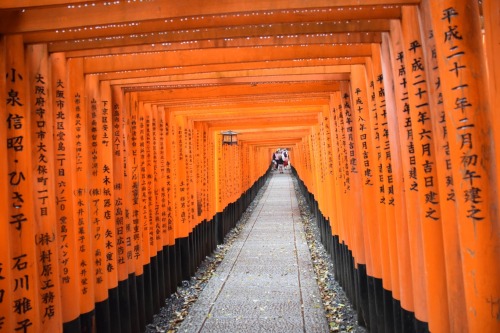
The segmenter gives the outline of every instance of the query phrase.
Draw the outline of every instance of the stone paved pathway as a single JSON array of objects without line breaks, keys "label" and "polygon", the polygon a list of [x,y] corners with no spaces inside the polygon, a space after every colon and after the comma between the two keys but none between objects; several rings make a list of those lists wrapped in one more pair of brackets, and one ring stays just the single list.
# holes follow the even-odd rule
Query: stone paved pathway
[{"label": "stone paved pathway", "polygon": [[325,332],[329,331],[301,221],[299,209],[291,175],[286,172],[284,174],[274,173],[264,194],[240,234],[191,309],[177,332],[230,333],[260,332],[265,333]]}]

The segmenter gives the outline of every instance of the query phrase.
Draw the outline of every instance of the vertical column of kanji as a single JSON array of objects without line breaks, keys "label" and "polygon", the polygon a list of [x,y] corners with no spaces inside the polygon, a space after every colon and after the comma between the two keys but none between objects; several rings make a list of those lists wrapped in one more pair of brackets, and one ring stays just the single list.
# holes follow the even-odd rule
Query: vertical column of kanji
[{"label": "vertical column of kanji", "polygon": [[[210,223],[213,212],[211,212],[210,204],[209,177],[209,168],[211,161],[209,152],[210,148],[209,135],[208,137],[209,129],[207,123],[202,123],[201,130],[201,157],[203,165],[200,166],[202,173],[202,194],[203,192],[202,210],[204,215],[204,219],[209,223]],[[208,233],[211,227],[207,226]],[[207,249],[209,253],[211,249]],[[210,234],[209,237],[209,242],[210,244]]]},{"label": "vertical column of kanji", "polygon": [[319,127],[316,125],[311,127],[311,134],[310,139],[308,143],[312,158],[312,183],[313,185],[311,189],[315,199],[315,215],[319,216],[318,208],[322,210],[323,202],[322,187],[323,177],[323,173],[321,167],[321,150],[318,143],[319,133]]},{"label": "vertical column of kanji", "polygon": [[[325,131],[322,112],[318,112],[318,125],[314,127],[314,131],[316,139],[313,148],[318,155],[319,164],[317,169],[316,176],[318,186],[317,187],[317,197],[320,201],[318,206],[319,209],[316,215],[318,227],[319,227],[322,241],[323,244],[327,244],[331,237],[328,229],[327,218],[329,215],[329,210],[328,199],[329,201],[327,182],[327,170],[326,166],[327,154],[324,143]],[[327,108],[325,111],[330,112]]]},{"label": "vertical column of kanji", "polygon": [[371,79],[370,85],[373,89],[370,98],[372,107],[371,112],[372,120],[375,125],[374,140],[376,144],[379,194],[379,210],[380,242],[382,255],[383,283],[384,315],[385,318],[384,323],[386,330],[394,330],[394,321],[400,316],[395,311],[393,302],[394,298],[394,292],[396,292],[396,299],[399,299],[399,285],[397,255],[397,248],[395,235],[394,218],[394,182],[392,174],[391,154],[388,128],[387,123],[386,101],[379,44],[372,44],[372,57],[367,60],[367,70],[369,79]]},{"label": "vertical column of kanji", "polygon": [[167,219],[168,241],[169,252],[168,256],[170,275],[171,292],[175,291],[177,284],[177,272],[178,270],[175,243],[176,232],[174,198],[174,179],[175,181],[173,170],[174,163],[173,152],[170,112],[163,107],[161,109],[164,116],[165,126],[165,162],[166,182],[167,204]]},{"label": "vertical column of kanji", "polygon": [[[424,265],[423,244],[421,228],[421,211],[419,207],[418,189],[414,137],[412,127],[412,121],[410,115],[410,106],[408,97],[406,73],[407,70],[404,61],[404,49],[401,28],[401,24],[399,20],[393,20],[391,23],[391,36],[392,58],[395,59],[393,69],[393,75],[397,80],[395,86],[395,91],[397,111],[397,115],[389,114],[390,117],[396,116],[399,126],[399,136],[401,151],[401,157],[404,179],[406,207],[406,220],[401,224],[402,228],[408,228],[411,269],[411,276],[413,289],[414,305],[414,316],[416,320],[415,324],[419,327],[423,327],[427,325],[428,320],[427,299],[427,286],[425,276],[420,273],[425,269]],[[404,313],[403,320],[409,321],[410,313]],[[411,311],[410,307],[406,309]]]},{"label": "vertical column of kanji", "polygon": [[[330,126],[332,133],[331,137],[332,153],[335,159],[333,168],[334,178],[335,197],[336,203],[335,205],[336,209],[336,215],[337,217],[335,222],[337,234],[337,240],[340,244],[340,227],[339,223],[343,220],[343,208],[341,196],[343,192],[342,158],[340,148],[340,137],[337,124],[338,122],[338,115],[339,111],[337,108],[340,98],[340,92],[336,92],[330,95]],[[309,165],[309,159],[305,162]]]},{"label": "vertical column of kanji", "polygon": [[105,210],[108,210],[104,202],[106,198],[104,191],[104,187],[108,185],[103,182],[105,175],[103,155],[104,146],[101,141],[103,133],[101,122],[101,102],[99,92],[99,80],[97,76],[86,75],[86,94],[88,97],[89,103],[87,107],[88,120],[89,124],[87,132],[90,149],[89,160],[89,185],[88,189],[89,197],[89,207],[94,267],[92,276],[95,282],[96,326],[98,331],[111,332],[110,319],[110,313],[108,295],[108,278],[106,268],[106,225],[104,219]]},{"label": "vertical column of kanji", "polygon": [[467,323],[465,295],[463,278],[456,278],[462,275],[462,258],[460,250],[457,219],[455,205],[455,196],[447,127],[451,124],[444,111],[436,47],[436,40],[434,36],[430,14],[430,4],[427,0],[421,2],[420,11],[421,29],[423,50],[427,72],[427,85],[429,92],[429,108],[433,127],[434,139],[435,166],[437,170],[437,183],[439,190],[439,202],[442,216],[441,221],[443,232],[444,257],[445,261],[447,294],[448,298],[450,331],[457,332],[467,329]]},{"label": "vertical column of kanji", "polygon": [[442,0],[432,4],[431,11],[443,98],[445,113],[449,117],[451,126],[447,126],[456,198],[460,242],[463,261],[463,274],[468,313],[469,331],[500,331],[499,310],[498,301],[500,297],[500,265],[498,265],[498,250],[500,246],[500,235],[498,231],[498,196],[496,196],[495,150],[492,131],[493,110],[488,107],[487,97],[484,93],[484,86],[488,83],[483,51],[478,3],[473,1]]},{"label": "vertical column of kanji", "polygon": [[214,130],[207,125],[207,176],[208,204],[207,202],[210,220],[212,238],[211,250],[214,251],[218,243],[217,230],[217,199],[216,168],[217,159],[215,146],[217,142],[217,137]]},{"label": "vertical column of kanji", "polygon": [[443,242],[441,209],[439,203],[439,193],[435,151],[434,147],[435,134],[432,128],[426,70],[424,64],[422,45],[416,7],[403,7],[402,14],[402,33],[404,49],[404,62],[407,70],[406,74],[409,103],[416,154],[416,165],[420,208],[422,216],[422,225],[423,247],[426,271],[429,319],[429,330],[434,331],[449,331],[448,305],[447,298],[446,277]]},{"label": "vertical column of kanji", "polygon": [[196,188],[195,193],[195,201],[194,203],[196,223],[196,244],[197,248],[196,257],[196,264],[200,263],[206,255],[204,246],[206,239],[206,235],[205,231],[206,221],[203,209],[203,203],[204,199],[202,182],[203,183],[203,167],[205,164],[203,159],[202,136],[202,124],[198,122],[193,122],[193,144],[194,150],[193,155],[195,184]]},{"label": "vertical column of kanji", "polygon": [[[312,169],[311,158],[311,152],[309,149],[310,134],[308,136],[304,138],[302,143],[303,155],[304,166],[303,173],[303,180],[307,187],[309,192],[312,193],[311,174]],[[337,173],[336,175],[336,185],[337,183]],[[337,172],[339,170],[335,169],[333,169]],[[332,142],[334,140],[333,136],[332,138]]]},{"label": "vertical column of kanji", "polygon": [[112,121],[113,103],[111,93],[111,89],[109,81],[103,81],[100,85],[100,92],[101,102],[98,120],[98,125],[101,129],[99,142],[102,147],[100,150],[100,163],[102,171],[101,177],[103,198],[103,211],[102,220],[104,224],[105,250],[105,259],[108,282],[108,291],[111,320],[110,324],[113,330],[121,331],[120,307],[118,284],[117,257],[116,236],[116,232],[114,184],[113,155],[113,126]]},{"label": "vertical column of kanji", "polygon": [[404,194],[404,172],[402,164],[402,151],[399,125],[397,116],[398,108],[402,110],[402,104],[400,100],[400,89],[396,93],[394,88],[395,82],[395,74],[394,67],[400,65],[395,63],[390,59],[395,59],[390,52],[391,41],[388,33],[382,35],[383,41],[381,49],[383,62],[382,67],[384,82],[384,92],[386,104],[386,110],[387,126],[390,134],[389,138],[391,150],[391,170],[393,174],[393,182],[392,187],[394,198],[394,220],[395,238],[397,245],[397,254],[396,259],[399,273],[397,277],[399,285],[399,299],[394,299],[395,305],[395,330],[407,330],[413,327],[413,315],[407,311],[413,312],[413,288],[411,278],[411,267],[409,246],[408,229],[406,210],[406,200]]},{"label": "vertical column of kanji", "polygon": [[[315,187],[314,193],[316,202],[315,209],[316,210],[315,214],[319,222],[321,218],[320,214],[324,212],[325,203],[324,188],[324,171],[322,167],[322,147],[320,146],[321,130],[320,126],[317,125],[312,127],[311,134],[311,138],[312,138],[310,147],[313,153],[314,159],[314,189]],[[324,233],[321,227],[321,234],[322,240],[324,243]],[[320,118],[320,115],[317,116]]]},{"label": "vertical column of kanji", "polygon": [[[359,305],[358,312],[362,317],[358,316],[358,320],[365,323],[366,327],[373,327],[370,315],[373,317],[375,312],[373,304],[373,288],[368,288],[370,282],[373,278],[373,265],[371,257],[370,240],[370,223],[373,223],[373,218],[370,219],[368,215],[374,210],[373,192],[374,188],[372,179],[373,175],[370,168],[370,162],[369,155],[372,150],[368,150],[368,141],[366,133],[368,129],[363,111],[367,103],[366,96],[359,87],[354,88],[354,84],[359,85],[359,78],[355,77],[362,74],[353,67],[352,74],[351,87],[341,84],[341,95],[344,100],[344,106],[348,120],[346,127],[349,140],[349,153],[351,173],[354,175],[353,179],[356,185],[356,192],[359,202],[358,206],[359,214],[356,226],[356,242],[359,248],[359,254],[357,258],[357,273],[359,293]],[[357,69],[362,69],[360,65]]]},{"label": "vertical column of kanji", "polygon": [[363,215],[363,197],[362,193],[363,189],[363,180],[360,172],[358,160],[359,155],[358,151],[360,146],[355,143],[359,138],[356,134],[358,123],[359,123],[355,109],[355,102],[353,98],[349,84],[345,82],[341,84],[341,96],[344,108],[344,120],[345,118],[344,131],[346,136],[348,159],[345,167],[349,168],[351,189],[349,197],[350,206],[352,211],[352,226],[351,231],[354,247],[354,272],[353,270],[355,285],[357,310],[363,320],[368,324],[369,316],[367,286],[366,266],[367,262],[365,244],[365,229],[367,225]]},{"label": "vertical column of kanji", "polygon": [[[166,145],[166,120],[164,107],[159,106],[157,115],[158,119],[158,143],[159,151],[158,164],[160,175],[160,182],[159,180],[161,203],[160,207],[161,211],[161,249],[163,264],[163,276],[161,280],[164,286],[165,298],[168,298],[173,291],[170,280],[169,243],[168,212],[169,202],[167,186],[168,186],[167,172]],[[161,299],[163,303],[165,299]]]},{"label": "vertical column of kanji", "polygon": [[[330,233],[327,237],[332,237],[335,233],[334,225],[336,225],[336,200],[335,191],[334,172],[333,168],[334,164],[334,157],[332,141],[332,134],[330,109],[329,106],[325,106],[321,114],[322,121],[320,126],[323,126],[323,139],[322,145],[325,152],[325,159],[323,167],[325,174],[325,182],[327,201],[326,205],[327,205],[326,215],[329,225]],[[291,161],[291,156],[289,156],[289,161]]]},{"label": "vertical column of kanji", "polygon": [[[394,176],[394,168],[395,164],[392,160],[398,158],[399,145],[394,139],[395,134],[392,130],[398,126],[398,122],[393,119],[391,124],[389,123],[388,112],[394,113],[395,104],[394,101],[392,69],[391,60],[388,47],[387,39],[385,44],[372,44],[373,54],[374,66],[380,74],[381,80],[377,80],[379,105],[378,111],[381,121],[380,135],[384,142],[383,155],[383,162],[385,175],[384,180],[386,192],[386,217],[388,242],[390,257],[390,263],[392,287],[393,307],[393,318],[396,332],[402,326],[401,317],[401,308],[400,304],[401,296],[400,288],[399,247],[396,216],[397,212],[397,205],[401,206],[400,197],[395,196],[396,191],[395,187],[401,185]],[[395,150],[396,156],[392,157]]]},{"label": "vertical column of kanji", "polygon": [[213,214],[210,210],[209,197],[210,197],[208,184],[210,159],[209,150],[208,129],[208,125],[203,122],[200,127],[201,137],[200,139],[201,159],[200,163],[203,164],[199,166],[201,170],[201,184],[202,202],[201,200],[202,206],[201,207],[203,216],[205,223],[206,240],[205,241],[205,253],[204,257],[212,252],[212,244],[213,240],[211,227],[212,223],[211,219]]},{"label": "vertical column of kanji", "polygon": [[179,163],[178,156],[179,143],[177,137],[177,127],[174,112],[170,111],[168,112],[169,144],[168,144],[170,155],[170,167],[171,179],[170,179],[172,190],[172,212],[174,236],[174,253],[175,257],[174,260],[176,269],[175,270],[176,275],[175,278],[176,285],[182,282],[182,267],[180,243],[179,240],[181,232],[181,226],[179,218],[180,214],[179,209],[180,211],[178,188],[178,171]]},{"label": "vertical column of kanji", "polygon": [[85,91],[85,81],[83,71],[83,60],[79,58],[72,58],[67,61],[68,68],[67,75],[69,90],[68,108],[71,115],[71,137],[74,143],[71,149],[73,156],[70,167],[74,171],[70,174],[72,187],[71,199],[74,206],[72,218],[75,222],[77,230],[76,234],[77,262],[77,271],[79,286],[80,325],[83,331],[95,329],[95,305],[94,254],[92,244],[92,238],[90,218],[90,207],[89,184],[90,179],[89,172],[89,154],[91,150],[87,134],[89,127],[88,119],[86,110],[88,106]]},{"label": "vertical column of kanji", "polygon": [[385,330],[393,330],[393,326],[394,313],[392,301],[392,292],[394,285],[398,281],[392,281],[393,272],[397,270],[397,263],[392,263],[391,260],[389,241],[393,241],[389,235],[389,225],[393,225],[394,219],[394,210],[387,208],[389,200],[387,184],[389,178],[386,166],[387,158],[386,152],[390,153],[390,147],[384,131],[387,125],[386,118],[387,117],[384,92],[383,78],[380,60],[380,45],[376,44],[372,44],[372,57],[366,59],[366,71],[369,84],[368,88],[369,92],[370,119],[372,126],[372,140],[377,157],[376,166],[378,203],[377,207],[379,222],[379,227],[380,249],[382,256],[382,271],[383,275],[382,286],[382,293],[384,317],[384,322],[380,323]]},{"label": "vertical column of kanji", "polygon": [[370,329],[376,330],[383,327],[379,327],[378,320],[381,309],[378,305],[377,301],[376,286],[380,285],[383,277],[380,248],[379,223],[377,211],[377,205],[374,199],[376,195],[377,188],[376,187],[377,181],[375,172],[377,159],[374,141],[371,131],[370,106],[368,100],[368,87],[365,67],[361,65],[353,65],[351,68],[351,78],[352,108],[355,115],[355,134],[357,146],[359,147],[358,154],[361,167],[362,180],[363,210],[363,219],[366,224],[365,243],[367,247],[365,252],[369,254],[371,265],[367,261],[368,307],[368,317]]},{"label": "vertical column of kanji", "polygon": [[341,191],[339,197],[341,201],[340,204],[343,208],[341,224],[339,225],[342,244],[340,249],[341,253],[341,259],[343,267],[343,285],[348,296],[354,304],[356,304],[354,284],[353,285],[352,252],[355,248],[352,230],[355,206],[351,206],[353,198],[351,184],[351,174],[349,166],[349,158],[347,136],[345,129],[346,125],[346,115],[344,111],[346,106],[350,109],[350,101],[345,101],[341,91],[336,95],[337,101],[336,118],[334,118],[337,134],[336,136],[338,148],[339,166],[339,174],[342,181],[339,190]]},{"label": "vertical column of kanji", "polygon": [[52,98],[52,103],[57,111],[56,116],[56,129],[54,145],[56,152],[55,194],[56,206],[57,233],[59,248],[59,277],[61,285],[62,309],[62,320],[67,331],[77,331],[82,330],[78,318],[80,314],[79,297],[79,284],[77,271],[78,265],[77,252],[77,224],[72,213],[76,207],[72,199],[74,189],[70,170],[74,170],[71,163],[74,159],[75,142],[70,129],[74,129],[74,118],[70,111],[69,84],[67,79],[68,71],[65,54],[60,53],[54,53],[50,56],[51,72],[51,85],[53,93]]},{"label": "vertical column of kanji", "polygon": [[154,143],[153,144],[154,167],[155,173],[155,195],[156,199],[155,212],[155,234],[157,255],[158,267],[158,276],[159,300],[160,306],[163,306],[166,298],[165,283],[165,274],[164,255],[163,250],[164,242],[162,229],[164,221],[166,222],[165,197],[164,164],[162,160],[164,156],[163,151],[164,147],[162,143],[163,135],[162,131],[164,125],[162,121],[159,109],[157,105],[154,105],[153,112],[154,127],[153,136]]},{"label": "vertical column of kanji", "polygon": [[151,107],[151,103],[141,103],[140,112],[142,119],[143,140],[141,150],[142,154],[141,159],[141,206],[143,219],[142,224],[143,229],[142,233],[143,239],[143,246],[147,255],[144,259],[144,281],[146,320],[151,321],[155,311],[156,303],[157,285],[156,264],[156,249],[154,233],[154,211],[155,199],[153,195],[154,191],[152,158]]},{"label": "vertical column of kanji", "polygon": [[[318,130],[319,128],[318,146],[321,156],[321,185],[323,193],[323,206],[321,210],[322,216],[322,222],[325,234],[325,238],[324,242],[326,245],[330,241],[331,235],[331,231],[329,227],[329,222],[331,219],[333,209],[332,208],[331,193],[333,189],[329,186],[332,180],[329,174],[328,164],[331,159],[330,147],[326,144],[330,142],[329,114],[330,110],[326,105],[318,114],[319,122]],[[288,152],[288,158],[290,161],[290,149]]]},{"label": "vertical column of kanji", "polygon": [[218,143],[216,131],[212,128],[208,128],[208,138],[209,142],[208,145],[210,160],[208,165],[209,173],[209,178],[208,178],[210,209],[212,221],[213,237],[213,249],[215,249],[218,243],[218,235],[217,231],[218,225],[218,191],[217,176],[218,160],[216,144]]},{"label": "vertical column of kanji", "polygon": [[186,118],[186,125],[184,130],[185,156],[187,177],[186,180],[186,199],[188,223],[188,231],[189,249],[190,259],[189,276],[193,276],[196,268],[196,253],[197,253],[195,228],[196,226],[195,209],[196,201],[195,197],[196,195],[196,185],[194,171],[194,159],[193,136],[192,121]]},{"label": "vertical column of kanji", "polygon": [[217,243],[220,244],[223,240],[221,215],[223,207],[223,202],[222,177],[222,159],[223,155],[222,136],[218,132],[214,131],[212,132],[214,143],[213,147],[214,155],[214,178],[213,176],[214,184],[214,194],[215,192],[214,201],[215,205],[216,221]]},{"label": "vertical column of kanji", "polygon": [[161,241],[161,221],[159,187],[159,171],[157,163],[158,161],[157,154],[158,150],[157,129],[157,106],[152,104],[148,110],[149,122],[147,119],[148,131],[147,141],[150,142],[146,146],[149,163],[148,166],[149,176],[148,187],[150,198],[150,230],[151,262],[151,268],[153,300],[153,312],[158,314],[160,306],[160,298],[161,292],[159,275],[161,277],[160,266],[160,253],[158,252]]},{"label": "vertical column of kanji", "polygon": [[335,256],[334,260],[338,263],[337,278],[349,297],[352,297],[348,288],[348,267],[346,255],[348,249],[349,241],[346,228],[349,220],[349,212],[344,209],[338,209],[346,207],[346,193],[348,190],[348,185],[346,181],[346,171],[344,170],[345,162],[345,154],[343,149],[345,142],[343,142],[343,120],[342,109],[343,107],[340,92],[336,92],[331,95],[332,113],[331,121],[334,134],[332,137],[332,142],[334,149],[334,153],[337,159],[335,167],[335,182],[337,205],[337,221],[338,239],[334,235],[335,252]]},{"label": "vertical column of kanji", "polygon": [[[485,34],[485,48],[488,64],[488,73],[489,81],[488,85],[490,101],[490,108],[500,104],[500,65],[497,59],[499,53],[500,55],[500,45],[498,42],[498,37],[500,34],[500,2],[493,0],[483,0],[482,3]],[[500,144],[500,121],[500,113],[496,112],[492,112],[493,122],[496,126],[493,126],[494,140],[497,146]],[[496,167],[496,178],[500,180],[500,168]],[[496,196],[498,197],[500,190],[500,182],[497,181],[497,187]]]},{"label": "vertical column of kanji", "polygon": [[[56,123],[55,130],[62,129],[62,115],[57,105],[52,105],[52,97],[53,91],[50,86],[51,81],[49,71],[48,57],[46,45],[40,44],[26,47],[27,70],[28,74],[30,95],[29,102],[30,108],[35,111],[30,116],[31,140],[31,146],[36,148],[32,150],[34,203],[35,223],[35,239],[39,289],[38,294],[40,308],[37,309],[41,318],[41,324],[40,329],[57,332],[62,330],[62,320],[61,297],[58,261],[58,252],[56,236],[57,231],[56,216],[55,183],[55,161],[65,158],[59,148],[55,157],[54,148],[51,141],[54,135],[54,129],[51,125]],[[57,165],[57,171],[60,175],[66,171]],[[64,146],[61,151],[64,155]]]},{"label": "vertical column of kanji", "polygon": [[7,170],[9,206],[7,219],[9,227],[10,252],[11,256],[7,264],[11,269],[11,282],[9,290],[5,292],[12,295],[12,302],[9,306],[9,312],[1,315],[11,317],[14,331],[35,332],[41,325],[41,318],[38,310],[40,306],[37,293],[45,286],[39,284],[39,272],[37,272],[35,240],[35,201],[36,197],[32,183],[32,164],[31,157],[32,151],[39,148],[31,147],[30,132],[29,94],[27,90],[29,81],[24,59],[24,48],[22,36],[4,36],[4,42],[6,46],[4,75],[6,78],[5,93],[6,116],[5,121],[7,125],[6,140],[8,166]]},{"label": "vertical column of kanji", "polygon": [[177,146],[175,151],[176,167],[176,207],[176,222],[179,226],[178,240],[181,263],[181,276],[182,280],[189,280],[190,276],[190,255],[189,240],[188,240],[190,225],[188,209],[188,196],[186,148],[186,137],[184,132],[186,128],[185,119],[183,116],[174,116],[175,126],[175,130],[174,135]]},{"label": "vertical column of kanji", "polygon": [[124,107],[123,94],[119,87],[113,86],[111,89],[111,96],[112,104],[111,108],[112,130],[113,172],[114,215],[115,221],[116,260],[117,264],[116,268],[118,281],[118,285],[119,311],[122,318],[121,326],[122,332],[131,332],[131,322],[132,318],[130,306],[131,302],[129,294],[129,266],[133,266],[133,261],[131,241],[132,233],[130,220],[128,217],[126,197],[131,190],[125,188],[126,167],[128,150],[126,148]]},{"label": "vertical column of kanji", "polygon": [[134,332],[139,330],[146,325],[145,313],[144,286],[144,270],[143,261],[144,251],[142,235],[141,214],[141,165],[142,143],[141,134],[138,123],[139,114],[137,97],[137,93],[125,93],[125,116],[127,120],[126,132],[124,138],[127,144],[127,149],[130,153],[125,155],[129,157],[127,161],[125,169],[127,173],[124,186],[129,194],[126,198],[126,206],[125,216],[128,216],[127,220],[131,220],[132,237],[131,244],[132,248],[133,266],[129,274],[131,279],[130,288],[130,300],[138,306],[131,306],[132,318],[132,328]]},{"label": "vertical column of kanji", "polygon": [[[9,171],[7,157],[0,159],[0,235],[1,239],[0,244],[0,332],[4,333],[13,331],[13,324],[12,305],[11,274],[11,270],[10,263],[11,259],[10,246],[10,226],[7,222],[9,219],[9,193],[10,189],[9,184],[8,169]],[[9,114],[5,103],[0,103],[0,120],[1,118],[0,128],[0,156],[8,156],[7,145],[3,144],[7,139],[8,122]],[[6,40],[3,36],[0,40],[0,68],[4,74],[6,67],[5,61]],[[2,101],[8,100],[8,92],[6,86],[6,76],[0,75],[0,92]]]},{"label": "vertical column of kanji", "polygon": [[[321,211],[322,215],[319,219],[322,236],[324,238],[323,242],[327,250],[330,250],[331,238],[332,236],[330,224],[332,220],[332,214],[333,210],[332,205],[332,198],[331,194],[333,189],[329,185],[331,182],[331,177],[329,177],[329,171],[328,162],[330,153],[327,144],[330,138],[329,133],[329,128],[326,123],[329,119],[329,108],[325,107],[318,115],[319,125],[319,136],[317,145],[321,153],[321,168],[322,182],[321,186],[323,191],[324,201]],[[290,160],[290,149],[288,153]]]}]

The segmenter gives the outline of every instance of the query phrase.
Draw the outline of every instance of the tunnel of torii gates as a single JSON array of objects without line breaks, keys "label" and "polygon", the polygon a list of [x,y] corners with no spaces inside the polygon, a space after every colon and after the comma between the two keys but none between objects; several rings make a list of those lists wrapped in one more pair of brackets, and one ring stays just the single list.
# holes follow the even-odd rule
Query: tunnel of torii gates
[{"label": "tunnel of torii gates", "polygon": [[[500,255],[496,145],[500,143],[499,87],[500,21],[499,1],[453,0],[346,0],[161,1],[1,0],[0,5],[1,92],[0,155],[0,332],[141,332],[175,288],[193,274],[203,259],[214,251],[270,176],[272,151],[280,147],[288,147],[293,171],[318,221],[324,245],[335,263],[335,274],[356,309],[359,322],[373,332],[500,332]],[[237,131],[238,144],[223,145],[221,131]]]}]

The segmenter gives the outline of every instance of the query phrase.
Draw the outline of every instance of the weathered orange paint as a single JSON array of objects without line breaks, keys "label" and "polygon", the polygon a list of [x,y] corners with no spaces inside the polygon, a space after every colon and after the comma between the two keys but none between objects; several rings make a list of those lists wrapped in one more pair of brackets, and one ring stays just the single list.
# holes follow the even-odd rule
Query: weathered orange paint
[{"label": "weathered orange paint", "polygon": [[[63,125],[63,117],[57,112],[64,112],[53,102],[52,97],[56,95],[56,87],[52,86],[47,50],[45,45],[33,45],[26,48],[29,84],[29,103],[31,110],[30,120],[31,140],[30,145],[39,149],[32,149],[32,157],[33,172],[32,176],[34,204],[36,261],[38,276],[36,283],[41,287],[37,292],[40,306],[38,309],[41,320],[40,330],[58,332],[62,324],[61,283],[59,269],[59,251],[60,246],[56,235],[59,234],[58,225],[54,222],[56,218],[56,193],[56,174],[64,174],[70,171],[55,163],[65,159],[64,150],[53,146],[52,138],[56,136]],[[73,308],[77,309],[77,303],[73,303]],[[59,126],[52,127],[52,123]]]},{"label": "weathered orange paint", "polygon": [[68,108],[73,116],[71,123],[72,128],[71,135],[74,144],[71,148],[73,154],[73,159],[70,166],[74,171],[71,175],[71,180],[73,188],[71,195],[71,199],[74,207],[73,214],[73,220],[76,222],[77,272],[76,278],[79,284],[79,298],[80,314],[87,314],[94,310],[95,296],[95,283],[93,278],[94,270],[94,253],[92,245],[93,235],[91,231],[90,216],[91,207],[90,202],[89,192],[87,188],[90,178],[89,174],[90,166],[88,162],[90,152],[87,134],[89,127],[87,112],[87,102],[85,90],[85,82],[82,69],[83,64],[81,59],[68,59],[68,72],[73,73],[68,78],[69,85]]},{"label": "weathered orange paint", "polygon": [[[420,273],[425,270],[424,261],[421,225],[422,214],[419,208],[418,189],[414,137],[412,129],[412,120],[409,113],[410,106],[408,98],[404,60],[404,47],[402,41],[401,23],[397,21],[393,21],[391,27],[391,35],[393,64],[393,77],[400,77],[399,81],[395,82],[395,91],[397,111],[396,115],[399,129],[399,139],[401,150],[401,157],[404,180],[404,191],[406,203],[406,216],[407,220],[402,222],[402,228],[408,228],[409,244],[411,268],[411,273],[414,301],[414,307],[415,317],[422,322],[428,322],[427,291],[426,276]],[[409,277],[406,276],[402,278],[408,281]]]},{"label": "weathered orange paint", "polygon": [[99,82],[97,76],[86,76],[85,81],[86,86],[85,89],[86,93],[89,97],[86,107],[87,117],[89,124],[87,128],[88,142],[90,147],[88,156],[89,172],[89,182],[86,184],[80,184],[83,190],[89,193],[88,203],[89,215],[88,221],[91,232],[91,245],[94,267],[90,275],[90,277],[95,285],[95,301],[99,303],[108,299],[108,275],[106,269],[106,243],[105,234],[106,226],[103,218],[105,210],[104,203],[106,199],[104,192],[103,180],[104,176],[104,157],[105,151],[101,142],[102,138],[102,131],[99,125],[100,121],[100,112],[101,102],[99,90]]},{"label": "weathered orange paint", "polygon": [[452,125],[444,110],[442,92],[440,83],[439,68],[436,51],[436,38],[433,32],[430,14],[430,4],[428,0],[423,0],[420,6],[420,21],[422,40],[428,84],[430,113],[432,125],[435,158],[434,162],[437,170],[437,177],[439,192],[439,204],[443,216],[441,220],[446,274],[446,284],[448,301],[450,332],[466,332],[468,328],[465,297],[464,284],[462,276],[462,257],[460,249],[456,210],[455,205],[456,201],[452,170],[450,163],[449,138],[447,128]]},{"label": "weathered orange paint", "polygon": [[[382,35],[383,41],[381,50],[388,64],[383,69],[387,115],[388,129],[391,134],[389,138],[391,150],[391,164],[392,168],[394,185],[395,209],[394,213],[395,221],[395,239],[397,243],[397,258],[399,270],[398,276],[399,284],[400,300],[402,308],[410,312],[414,312],[413,285],[412,286],[410,243],[408,232],[406,199],[404,178],[405,174],[402,161],[402,150],[408,149],[401,144],[400,136],[403,131],[399,128],[398,115],[404,108],[404,104],[402,100],[404,97],[399,84],[394,81],[393,74],[398,64],[394,62],[395,57],[391,52],[391,40],[388,34]],[[393,61],[387,61],[388,56]]]},{"label": "weathered orange paint", "polygon": [[7,264],[11,269],[10,288],[6,292],[11,294],[12,302],[7,313],[11,317],[14,330],[19,330],[25,327],[40,327],[42,319],[38,310],[41,306],[38,296],[41,287],[37,265],[36,246],[34,241],[36,232],[34,187],[32,181],[32,150],[30,146],[30,101],[28,87],[29,78],[27,66],[24,61],[25,54],[22,35],[9,35],[4,38],[4,43],[8,46],[5,51],[5,65],[4,72],[6,76],[6,113],[10,118],[3,119],[7,122],[7,156],[8,164],[6,172],[8,176],[8,191],[9,205],[8,214],[5,220],[9,227],[8,235],[10,242],[10,258]]},{"label": "weathered orange paint", "polygon": [[[12,309],[12,298],[11,287],[12,275],[11,268],[10,237],[4,237],[0,243],[0,291],[1,295],[0,308],[0,320],[5,324],[0,328],[0,332],[13,332],[13,316],[8,315]],[[7,134],[8,128],[7,121],[9,114],[4,104],[0,106],[0,136],[0,156],[8,156],[7,144],[2,144],[7,141]],[[0,211],[5,212],[9,212],[9,178],[6,172],[0,176]],[[0,48],[2,51],[2,55],[0,58],[0,68],[3,72],[7,69],[5,61],[6,57],[4,52],[6,40],[3,35],[0,39]],[[0,75],[0,95],[2,100],[7,100],[8,92],[6,85],[6,76]],[[7,218],[2,214],[0,221],[0,235],[9,235],[10,231],[10,226],[7,222]],[[8,170],[8,161],[6,157],[0,160],[0,170]]]},{"label": "weathered orange paint", "polygon": [[66,172],[62,173],[55,172],[56,196],[56,218],[58,226],[57,236],[59,240],[59,278],[61,282],[62,312],[62,321],[67,322],[77,319],[80,314],[78,269],[77,222],[74,218],[73,212],[76,206],[73,200],[73,194],[75,190],[72,178],[74,168],[71,161],[74,161],[74,152],[71,148],[75,146],[72,133],[74,126],[75,115],[69,112],[71,103],[70,86],[67,75],[68,71],[67,62],[64,54],[57,53],[50,56],[50,64],[52,73],[51,86],[56,93],[52,95],[52,105],[58,105],[58,112],[62,113],[58,120],[60,124],[56,141],[54,141],[54,148],[59,150],[56,166]]},{"label": "weathered orange paint", "polygon": [[444,109],[452,124],[448,128],[450,151],[456,197],[457,219],[462,256],[463,273],[469,330],[475,332],[500,331],[498,298],[500,300],[500,269],[498,253],[500,245],[497,186],[495,167],[497,163],[493,129],[494,110],[488,106],[488,98],[483,87],[488,83],[482,40],[476,36],[481,36],[481,26],[478,3],[474,1],[438,0],[431,7],[431,15],[435,35],[437,39],[436,46],[443,96]]}]

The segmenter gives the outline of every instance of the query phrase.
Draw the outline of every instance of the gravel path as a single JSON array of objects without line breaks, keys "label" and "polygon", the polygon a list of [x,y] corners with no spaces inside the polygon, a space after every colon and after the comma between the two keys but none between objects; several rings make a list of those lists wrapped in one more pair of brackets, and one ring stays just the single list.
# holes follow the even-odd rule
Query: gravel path
[{"label": "gravel path", "polygon": [[[355,312],[340,285],[335,281],[333,273],[333,264],[320,241],[318,227],[317,229],[315,218],[310,212],[307,202],[300,192],[295,177],[293,180],[301,213],[302,220],[316,275],[327,318],[331,332],[346,332],[363,333],[367,331],[358,325]],[[243,214],[233,230],[228,233],[223,244],[219,245],[212,255],[207,257],[202,263],[193,277],[188,281],[184,281],[182,286],[166,300],[166,304],[154,318],[152,323],[148,324],[145,333],[175,333],[186,316],[192,304],[196,302],[201,291],[212,276],[228,250],[239,235],[242,228],[250,216],[257,203],[261,198],[269,182],[267,182],[258,193],[255,199]]]}]

